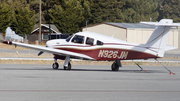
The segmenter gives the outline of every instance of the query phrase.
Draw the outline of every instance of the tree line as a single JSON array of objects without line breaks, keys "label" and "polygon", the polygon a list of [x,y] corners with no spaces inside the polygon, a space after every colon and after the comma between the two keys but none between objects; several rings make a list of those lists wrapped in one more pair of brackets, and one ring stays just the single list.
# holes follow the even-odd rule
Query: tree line
[{"label": "tree line", "polygon": [[[152,18],[152,21],[158,21],[163,18],[167,18],[172,19],[176,22],[180,22],[180,0],[42,0],[42,23],[50,23],[56,25],[60,32],[64,33],[68,33],[72,34],[72,33],[80,31],[82,27],[86,25],[86,20],[88,23],[88,25],[105,22],[109,22],[130,23],[137,23],[141,21],[149,21],[150,18]],[[34,25],[39,23],[39,0],[0,0],[0,32],[3,32],[9,25],[17,34],[30,34],[34,27]]]}]

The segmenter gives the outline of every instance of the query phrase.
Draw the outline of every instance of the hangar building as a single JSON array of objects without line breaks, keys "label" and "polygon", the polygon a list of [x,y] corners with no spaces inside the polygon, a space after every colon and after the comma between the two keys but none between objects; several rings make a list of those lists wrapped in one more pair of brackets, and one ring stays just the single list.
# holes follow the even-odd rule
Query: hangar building
[{"label": "hangar building", "polygon": [[[151,35],[155,28],[155,26],[151,25],[146,25],[138,23],[114,23],[107,22],[103,23],[87,26],[87,28],[85,27],[82,28],[82,31],[85,31],[94,32],[102,34],[116,38],[127,41],[127,42],[134,43],[145,44]],[[180,37],[179,33],[178,28],[172,28],[170,32],[170,34],[168,40],[167,45],[171,45],[180,48]]]}]

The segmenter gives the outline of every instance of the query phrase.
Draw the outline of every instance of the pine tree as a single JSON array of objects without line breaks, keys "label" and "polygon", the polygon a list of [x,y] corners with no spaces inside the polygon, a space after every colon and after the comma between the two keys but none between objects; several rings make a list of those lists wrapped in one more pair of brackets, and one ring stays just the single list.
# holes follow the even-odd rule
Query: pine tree
[{"label": "pine tree", "polygon": [[[34,15],[37,22],[36,23],[40,22],[39,21],[39,0],[27,0],[27,4],[29,5],[31,11],[35,11],[35,15]],[[43,2],[43,1],[42,0],[42,2]]]},{"label": "pine tree", "polygon": [[91,13],[92,15],[90,19],[90,23],[95,24],[95,23],[108,22],[122,22],[122,12],[121,14],[122,2],[119,0],[92,0],[91,5]]},{"label": "pine tree", "polygon": [[[33,11],[31,11],[29,6],[26,1],[27,0],[22,0],[21,2],[17,0],[18,1],[15,1],[11,2],[11,6],[12,6],[14,13],[14,18],[11,26],[12,28],[17,34],[25,36],[26,34],[30,34],[32,31],[34,27],[35,23],[35,19],[34,15],[35,13],[34,9]],[[18,4],[19,5],[18,7],[14,6]]]},{"label": "pine tree", "polygon": [[1,2],[0,5],[0,32],[6,31],[4,30],[8,27],[9,27],[12,21],[13,15],[13,13],[9,7],[7,3],[3,2]]},{"label": "pine tree", "polygon": [[63,5],[56,5],[55,4],[54,9],[50,9],[49,12],[50,12],[50,16],[52,19],[52,20],[59,30],[59,31],[63,33],[67,33],[71,34],[76,32],[80,30],[80,27],[79,26],[84,19],[83,15],[82,6],[81,6],[79,1],[75,0],[64,0],[62,4]]},{"label": "pine tree", "polygon": [[156,21],[159,15],[158,11],[157,10],[157,3],[153,2],[153,0],[126,0],[124,1],[123,12],[123,16],[124,22],[132,23],[136,23],[142,21],[149,21],[150,18],[152,18],[152,21]]},{"label": "pine tree", "polygon": [[[43,24],[44,23],[53,23],[51,20],[51,16],[50,18],[48,10],[53,9],[54,9],[54,6],[57,5],[61,5],[62,4],[62,0],[42,0],[42,20],[41,18]],[[35,1],[36,1],[37,0],[35,0]],[[39,2],[38,3],[39,5]],[[39,16],[39,15],[38,14],[38,16]]]},{"label": "pine tree", "polygon": [[33,30],[35,24],[34,13],[34,12],[29,10],[27,6],[26,8],[21,8],[16,10],[15,13],[16,11],[15,15],[16,19],[15,17],[15,21],[13,21],[12,25],[17,33],[20,34],[30,34]]},{"label": "pine tree", "polygon": [[87,24],[84,22],[89,21],[91,14],[91,7],[90,9],[91,4],[91,0],[77,0],[79,1],[81,6],[82,6],[82,10],[84,19],[84,21],[82,21],[82,22],[79,26],[79,27],[83,27]]},{"label": "pine tree", "polygon": [[180,22],[180,5],[179,7],[180,3],[180,0],[164,0],[164,2],[162,4],[163,8],[162,9],[162,18],[171,19],[173,19],[174,22]]},{"label": "pine tree", "polygon": [[160,4],[165,0],[153,0],[155,3]]}]

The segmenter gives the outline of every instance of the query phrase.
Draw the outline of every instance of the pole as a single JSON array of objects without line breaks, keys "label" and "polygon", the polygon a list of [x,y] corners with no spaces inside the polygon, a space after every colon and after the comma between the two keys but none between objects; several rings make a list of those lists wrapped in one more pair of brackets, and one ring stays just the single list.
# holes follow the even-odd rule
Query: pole
[{"label": "pole", "polygon": [[[50,25],[50,16],[49,16],[49,13],[47,9],[47,12],[48,14],[47,15],[48,15],[48,19],[49,19],[49,40],[51,40],[51,25]],[[56,36],[56,37],[58,37]],[[56,39],[57,39],[57,38]]]},{"label": "pole", "polygon": [[180,49],[180,27],[178,25],[178,49]]},{"label": "pole", "polygon": [[87,19],[86,21],[86,32],[87,30]]},{"label": "pole", "polygon": [[39,45],[41,42],[41,0],[39,0]]}]

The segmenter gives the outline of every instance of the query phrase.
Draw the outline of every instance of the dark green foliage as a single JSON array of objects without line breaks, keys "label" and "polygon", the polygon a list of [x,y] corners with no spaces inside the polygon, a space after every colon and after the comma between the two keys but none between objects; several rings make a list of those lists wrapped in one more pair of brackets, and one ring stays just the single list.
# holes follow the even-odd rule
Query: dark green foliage
[{"label": "dark green foliage", "polygon": [[[42,23],[49,23],[49,19],[51,24],[55,24],[62,33],[74,33],[80,30],[80,28],[85,26],[85,22],[88,21],[88,24],[93,24],[105,22],[116,22],[133,23],[137,23],[141,21],[148,21],[151,17],[153,22],[164,18],[168,18],[172,19],[176,22],[180,22],[180,0],[41,0],[42,4]],[[26,33],[26,34],[30,33],[33,27],[35,22],[39,24],[39,0],[0,0],[0,32],[5,30],[10,24],[16,32],[21,33]],[[11,22],[13,18],[13,23]]]},{"label": "dark green foliage", "polygon": [[179,7],[180,3],[180,0],[164,0],[163,4],[162,2],[162,7],[161,12],[162,10],[162,16],[160,17],[164,18],[173,19],[174,22],[180,22],[180,5]]},{"label": "dark green foliage", "polygon": [[13,22],[11,28],[12,26],[14,30],[15,28],[16,33],[21,34],[30,34],[33,30],[35,23],[34,15],[34,11],[30,11],[28,7],[24,8],[20,8],[15,10],[15,18]]},{"label": "dark green foliage", "polygon": [[153,0],[125,0],[124,4],[122,10],[123,8],[123,22],[136,23],[142,21],[149,21],[150,18],[152,18],[152,21],[156,21],[159,15],[158,11],[157,10],[157,3],[154,3]]},{"label": "dark green foliage", "polygon": [[47,16],[44,17],[49,24],[49,18],[51,21],[51,23],[54,23],[62,33],[69,33],[71,34],[81,30],[80,28],[84,26],[85,26],[85,21],[88,20],[90,15],[91,15],[90,10],[90,2],[87,0],[55,0],[58,2],[50,1],[50,0],[46,2],[46,10],[48,9],[49,12],[45,11],[47,13],[43,13]]},{"label": "dark green foliage", "polygon": [[122,14],[121,10],[122,6],[122,2],[119,0],[92,0],[90,8],[91,10],[91,14],[92,14],[89,20],[89,22],[93,24],[97,23],[106,22],[122,22]]},{"label": "dark green foliage", "polygon": [[6,31],[4,30],[8,27],[9,27],[12,21],[13,17],[13,13],[9,7],[9,5],[7,3],[3,2],[1,2],[0,7],[0,32]]},{"label": "dark green foliage", "polygon": [[153,0],[155,3],[160,4],[165,0]]},{"label": "dark green foliage", "polygon": [[24,36],[26,34],[30,34],[33,30],[35,23],[35,12],[33,9],[31,12],[29,5],[26,1],[27,0],[14,0],[13,2],[9,2],[10,6],[11,4],[11,9],[13,9],[14,14],[13,21],[11,25],[11,27],[16,33]]},{"label": "dark green foliage", "polygon": [[52,20],[54,23],[62,33],[69,33],[71,34],[80,30],[79,24],[81,24],[81,23],[84,19],[83,15],[82,6],[81,6],[79,1],[71,0],[64,0],[62,4],[62,6],[58,5],[56,5],[55,4],[54,9],[50,9],[49,12],[50,12],[50,16],[52,19]]}]

